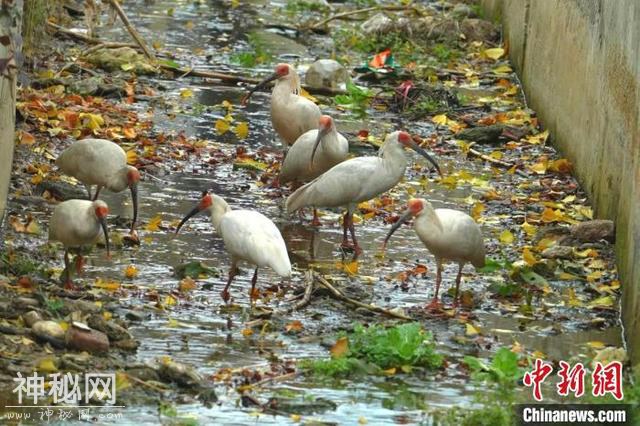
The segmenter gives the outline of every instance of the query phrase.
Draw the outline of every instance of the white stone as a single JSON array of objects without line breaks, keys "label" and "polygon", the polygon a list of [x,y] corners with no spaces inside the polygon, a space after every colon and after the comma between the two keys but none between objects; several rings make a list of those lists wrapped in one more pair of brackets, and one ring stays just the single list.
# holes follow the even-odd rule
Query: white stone
[{"label": "white stone", "polygon": [[350,80],[349,75],[345,67],[336,61],[329,59],[322,59],[313,63],[306,72],[305,77],[306,84],[312,87],[317,88],[342,89],[346,89],[346,83]]}]

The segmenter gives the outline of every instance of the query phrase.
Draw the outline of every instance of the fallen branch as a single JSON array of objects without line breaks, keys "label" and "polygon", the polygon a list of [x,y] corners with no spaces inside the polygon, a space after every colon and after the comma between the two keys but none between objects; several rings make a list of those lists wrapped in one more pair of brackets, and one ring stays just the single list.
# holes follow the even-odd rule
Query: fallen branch
[{"label": "fallen branch", "polygon": [[357,301],[346,296],[340,291],[333,286],[325,279],[314,272],[314,280],[324,287],[329,290],[333,297],[357,307],[363,308],[367,310],[403,320],[411,320],[413,319],[403,314],[372,305]]},{"label": "fallen branch", "polygon": [[155,56],[149,49],[146,45],[144,41],[132,25],[117,0],[107,0],[110,5],[114,8],[119,16],[123,22],[126,28],[132,37],[136,42],[142,50],[147,58],[153,61],[156,60]]},{"label": "fallen branch", "polygon": [[[497,159],[482,153],[470,147],[467,152],[469,156],[470,155],[481,159],[495,165],[505,168],[509,169],[513,168],[518,165]],[[527,173],[521,170],[516,168],[515,171],[518,174],[524,177],[530,177]],[[452,142],[447,141],[446,143],[452,146],[458,147],[458,145]]]},{"label": "fallen branch", "polygon": [[149,388],[161,393],[168,391],[166,390],[168,389],[163,389],[157,386],[142,380],[138,378],[125,373],[126,377],[130,380],[134,382]]},{"label": "fallen branch", "polygon": [[87,49],[82,52],[82,56],[86,56],[96,51],[104,48],[106,49],[110,48],[113,49],[117,48],[126,47],[137,49],[139,46],[136,44],[131,43],[109,42],[104,42],[102,43],[93,45],[93,46]]},{"label": "fallen branch", "polygon": [[242,392],[254,389],[265,385],[270,383],[277,382],[285,380],[296,377],[300,373],[294,372],[289,373],[264,379],[255,383],[241,386],[238,388],[238,392]]},{"label": "fallen branch", "polygon": [[348,16],[375,11],[383,10],[390,11],[412,10],[416,10],[415,8],[407,6],[376,6],[372,7],[338,13],[329,17],[310,26],[309,29],[315,30],[327,24],[327,23],[337,19],[341,19]]}]

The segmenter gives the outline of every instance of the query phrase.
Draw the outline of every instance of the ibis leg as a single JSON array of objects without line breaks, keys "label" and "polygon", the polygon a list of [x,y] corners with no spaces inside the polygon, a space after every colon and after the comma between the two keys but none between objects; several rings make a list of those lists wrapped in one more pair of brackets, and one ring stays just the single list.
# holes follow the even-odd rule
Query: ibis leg
[{"label": "ibis leg", "polygon": [[66,274],[64,288],[67,289],[72,290],[70,289],[75,289],[75,287],[71,278],[71,269],[70,264],[71,264],[69,256],[69,250],[65,248],[64,258],[65,268],[64,273]]},{"label": "ibis leg", "polygon": [[458,272],[455,283],[456,283],[454,295],[454,306],[455,308],[458,304],[460,295],[459,294],[459,288],[461,281],[463,266],[462,262],[461,264],[460,262]]},{"label": "ibis leg", "polygon": [[229,301],[230,297],[229,288],[237,272],[236,262],[232,262],[231,267],[230,265],[228,280],[226,285],[221,293],[221,297],[226,304]]},{"label": "ibis leg", "polygon": [[254,273],[251,283],[252,285],[249,293],[250,297],[250,301],[253,303],[257,298],[258,300],[258,295],[256,291],[256,286],[258,274],[258,267],[256,267]]},{"label": "ibis leg", "polygon": [[350,211],[349,229],[352,239],[354,251],[355,251],[356,255],[362,254],[362,250],[358,244],[357,239],[355,233],[355,229],[353,221],[353,213],[351,212]]},{"label": "ibis leg", "polygon": [[101,186],[97,186],[96,192],[93,198],[93,201],[97,200],[100,192],[102,188]]},{"label": "ibis leg", "polygon": [[93,198],[92,199],[91,189],[91,185],[85,184],[85,187],[87,191],[88,196],[88,200],[92,200]]},{"label": "ibis leg", "polygon": [[349,247],[348,236],[347,232],[348,232],[349,211],[347,209],[347,211],[343,217],[343,240],[341,246],[346,248]]},{"label": "ibis leg", "polygon": [[317,209],[315,208],[313,208],[313,216],[312,223],[310,223],[314,226],[322,226],[322,224],[319,219]]},{"label": "ibis leg", "polygon": [[431,302],[427,306],[427,310],[439,310],[441,307],[438,297],[439,289],[441,283],[442,273],[442,265],[440,261],[437,262],[436,283],[435,293]]},{"label": "ibis leg", "polygon": [[83,267],[85,263],[84,257],[80,254],[79,253],[76,257],[75,262],[76,272],[78,275],[82,274],[83,268]]}]

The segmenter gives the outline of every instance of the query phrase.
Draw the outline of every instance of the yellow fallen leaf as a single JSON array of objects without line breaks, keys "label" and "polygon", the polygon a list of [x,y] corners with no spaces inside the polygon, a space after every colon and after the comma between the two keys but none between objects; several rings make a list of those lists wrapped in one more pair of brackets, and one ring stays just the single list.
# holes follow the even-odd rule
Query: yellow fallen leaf
[{"label": "yellow fallen leaf", "polygon": [[240,122],[234,127],[234,132],[239,139],[244,139],[248,136],[249,130],[248,123],[246,122]]},{"label": "yellow fallen leaf", "polygon": [[339,358],[345,355],[348,351],[348,338],[346,337],[340,337],[332,347],[330,351],[332,358]]},{"label": "yellow fallen leaf", "polygon": [[593,300],[592,301],[588,303],[588,307],[592,308],[599,307],[612,307],[615,301],[613,297],[609,295],[605,296],[603,296]]},{"label": "yellow fallen leaf", "polygon": [[125,277],[130,279],[135,277],[138,275],[138,271],[135,265],[128,265],[125,269],[124,273]]},{"label": "yellow fallen leaf", "polygon": [[345,272],[349,275],[354,275],[358,274],[359,265],[357,260],[347,263],[341,263],[342,268],[344,272]]},{"label": "yellow fallen leaf", "polygon": [[102,116],[98,114],[88,113],[80,113],[79,118],[81,120],[83,127],[87,128],[93,131],[94,133],[101,128],[104,124],[104,120]]},{"label": "yellow fallen leaf", "polygon": [[218,119],[215,124],[215,127],[218,133],[218,134],[222,135],[226,133],[230,129],[230,125],[226,120],[222,119]]},{"label": "yellow fallen leaf", "polygon": [[485,207],[484,203],[478,202],[473,205],[473,206],[471,210],[471,216],[477,223],[485,209]]},{"label": "yellow fallen leaf", "polygon": [[180,93],[180,97],[184,99],[193,97],[193,92],[192,90],[188,88],[183,88],[185,89],[181,89]]},{"label": "yellow fallen leaf", "polygon": [[291,414],[290,417],[291,420],[296,423],[301,421],[301,415],[297,414]]},{"label": "yellow fallen leaf", "polygon": [[[513,71],[512,68],[507,65],[500,65],[502,66],[495,67],[492,71],[497,74],[507,74],[512,72]],[[511,86],[510,89],[514,87],[516,86]]]},{"label": "yellow fallen leaf", "polygon": [[496,60],[500,58],[505,55],[505,50],[502,48],[491,48],[483,51],[484,56],[491,59]]},{"label": "yellow fallen leaf", "polygon": [[526,139],[529,143],[534,144],[543,144],[547,141],[549,134],[549,132],[550,131],[546,130],[542,132],[535,135],[530,135],[526,137]]},{"label": "yellow fallen leaf", "polygon": [[535,235],[537,231],[537,228],[526,221],[521,225],[521,226],[527,235],[530,237]]},{"label": "yellow fallen leaf", "polygon": [[35,142],[35,137],[31,134],[25,131],[20,131],[19,134],[19,138],[20,144],[25,145],[33,145]]},{"label": "yellow fallen leaf", "polygon": [[549,168],[551,171],[563,174],[567,174],[571,172],[572,168],[572,164],[566,159],[560,159],[552,162],[549,166]]},{"label": "yellow fallen leaf", "polygon": [[514,239],[514,235],[508,230],[503,230],[499,236],[499,240],[504,244],[509,244],[513,243]]},{"label": "yellow fallen leaf", "polygon": [[38,364],[37,369],[39,372],[50,373],[54,373],[58,371],[58,369],[53,359],[51,358],[43,358]]},{"label": "yellow fallen leaf", "polygon": [[466,329],[465,334],[470,337],[478,335],[479,333],[478,329],[475,327],[470,323],[466,323]]},{"label": "yellow fallen leaf", "polygon": [[177,304],[177,300],[172,296],[171,295],[167,295],[164,299],[163,303],[161,304],[164,306],[172,306]]},{"label": "yellow fallen leaf", "polygon": [[241,334],[245,337],[249,337],[249,336],[253,335],[254,331],[250,328],[245,328],[241,330]]},{"label": "yellow fallen leaf", "polygon": [[132,165],[134,165],[137,161],[138,157],[136,151],[132,150],[128,150],[130,151],[126,151],[126,154],[127,164]]},{"label": "yellow fallen leaf", "polygon": [[115,388],[117,392],[119,392],[123,390],[132,386],[130,381],[129,380],[129,376],[125,373],[121,371],[117,371],[119,372],[116,372],[115,383]]},{"label": "yellow fallen leaf", "polygon": [[108,321],[112,319],[113,315],[111,312],[107,311],[103,311],[102,315],[105,320]]},{"label": "yellow fallen leaf", "polygon": [[161,215],[157,215],[150,219],[149,221],[145,227],[143,228],[147,231],[151,232],[155,232],[159,231],[159,225],[161,224],[162,220],[162,219]]},{"label": "yellow fallen leaf", "polygon": [[395,375],[396,371],[396,369],[397,368],[394,367],[384,370],[383,371],[384,374],[388,376],[392,376]]},{"label": "yellow fallen leaf", "polygon": [[522,255],[523,260],[530,266],[534,266],[537,262],[537,260],[535,256],[531,251],[529,248],[525,247],[523,250]]},{"label": "yellow fallen leaf", "polygon": [[97,288],[102,289],[109,291],[117,291],[120,287],[120,283],[116,281],[110,280],[105,280],[101,278],[97,278],[93,286]]},{"label": "yellow fallen leaf", "polygon": [[547,170],[548,166],[548,160],[545,158],[538,162],[528,167],[537,174],[545,174]]},{"label": "yellow fallen leaf", "polygon": [[600,341],[589,341],[591,342],[587,342],[586,345],[594,349],[601,349],[605,347],[606,346],[604,342]]},{"label": "yellow fallen leaf", "polygon": [[447,125],[448,119],[446,115],[447,114],[440,114],[433,117],[432,118],[432,122],[433,122],[440,125]]}]

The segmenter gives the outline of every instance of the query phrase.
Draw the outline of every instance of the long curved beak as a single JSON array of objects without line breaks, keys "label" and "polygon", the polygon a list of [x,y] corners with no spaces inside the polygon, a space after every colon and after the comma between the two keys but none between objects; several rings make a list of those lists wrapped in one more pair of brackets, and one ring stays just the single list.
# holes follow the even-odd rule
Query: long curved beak
[{"label": "long curved beak", "polygon": [[393,224],[393,225],[385,238],[383,245],[383,251],[386,247],[386,245],[388,241],[395,232],[406,222],[412,217],[412,213],[411,211],[407,209],[402,215],[397,222]]},{"label": "long curved beak", "polygon": [[133,184],[132,184],[130,188],[133,206],[133,218],[131,226],[131,230],[132,234],[134,232],[138,216],[138,184],[137,182]]},{"label": "long curved beak", "polygon": [[410,141],[408,145],[417,153],[426,158],[436,169],[439,175],[442,176],[442,173],[440,168],[436,161],[423,149],[416,143],[412,141]]},{"label": "long curved beak", "polygon": [[316,152],[320,144],[324,137],[328,132],[330,130],[326,129],[319,129],[318,132],[316,140],[314,144],[310,160],[309,167],[312,168],[313,163]]},{"label": "long curved beak", "polygon": [[275,80],[280,77],[277,73],[273,73],[267,77],[255,86],[244,96],[242,100],[242,104],[244,105],[248,104],[249,99],[252,95],[255,92],[263,88],[269,83],[274,80]]},{"label": "long curved beak", "polygon": [[183,225],[192,217],[198,214],[201,210],[199,206],[196,206],[182,219],[177,228],[175,234],[177,235]]},{"label": "long curved beak", "polygon": [[110,256],[110,243],[108,234],[108,230],[106,220],[105,218],[99,218],[99,221],[103,231],[105,237],[105,241],[107,252],[107,256]]}]

